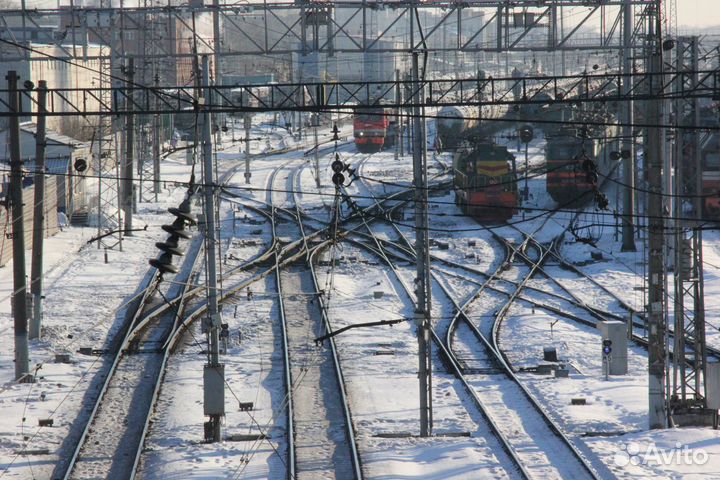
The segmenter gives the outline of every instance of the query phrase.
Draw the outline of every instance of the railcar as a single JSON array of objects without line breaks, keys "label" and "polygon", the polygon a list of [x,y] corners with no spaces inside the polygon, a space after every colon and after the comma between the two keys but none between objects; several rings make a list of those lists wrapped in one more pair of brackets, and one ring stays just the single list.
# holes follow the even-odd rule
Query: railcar
[{"label": "railcar", "polygon": [[353,120],[354,139],[357,150],[366,153],[374,153],[386,148],[394,147],[395,141],[395,137],[397,133],[396,116],[392,110],[381,107],[365,107],[356,109]]},{"label": "railcar", "polygon": [[464,142],[472,142],[481,139],[487,141],[496,133],[506,127],[506,123],[501,121],[492,122],[495,120],[502,120],[508,115],[508,105],[486,105],[481,108],[471,105],[447,106],[440,109],[436,123],[437,127],[437,134],[440,140],[440,145],[443,150],[456,151],[463,147]]},{"label": "railcar", "polygon": [[[594,128],[570,126],[564,125],[546,133],[546,145],[545,149],[546,163],[546,189],[551,198],[561,205],[580,205],[592,199],[598,184],[611,173],[614,163],[609,157],[617,138],[616,127]],[[595,171],[595,175],[588,171],[588,165]]]},{"label": "railcar", "polygon": [[469,148],[456,152],[453,162],[455,197],[458,205],[464,213],[473,217],[480,221],[491,222],[500,222],[505,221],[517,213],[519,202],[515,157],[503,146],[489,143],[478,143]]},{"label": "railcar", "polygon": [[440,140],[441,149],[454,151],[460,146],[465,137],[466,133],[477,125],[479,116],[479,107],[467,105],[465,106],[445,106],[439,110],[436,123],[437,129],[436,133]]}]

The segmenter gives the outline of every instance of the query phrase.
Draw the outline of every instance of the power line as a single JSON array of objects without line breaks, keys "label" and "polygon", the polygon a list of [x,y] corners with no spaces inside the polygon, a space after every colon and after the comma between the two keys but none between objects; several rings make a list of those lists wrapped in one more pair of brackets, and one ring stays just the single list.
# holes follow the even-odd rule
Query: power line
[{"label": "power line", "polygon": [[[311,192],[292,189],[266,188],[213,184],[209,185],[199,182],[169,181],[158,180],[157,182],[185,188],[190,186],[220,188],[226,190],[238,190],[248,192],[264,192],[295,194],[300,193],[304,195],[330,198],[334,198],[334,192]],[[492,207],[502,209],[515,208],[521,208],[527,211],[574,213],[576,209],[554,208],[526,207],[528,206],[515,207],[499,206],[488,204],[472,203],[481,207]],[[391,194],[383,197],[375,197],[367,195],[352,195],[353,199],[379,200],[392,200]],[[455,202],[438,200],[426,200],[428,205],[455,205]],[[65,173],[46,173],[49,176],[79,176]],[[609,216],[623,215],[615,212],[597,212],[602,215]],[[684,217],[675,217],[668,215],[662,218],[680,220],[688,220]],[[720,192],[712,194],[706,194],[702,198],[711,198],[720,196]],[[586,193],[569,202],[565,206],[570,205],[584,197]],[[701,218],[700,220],[707,223],[717,221],[711,218]],[[636,214],[636,218],[653,218],[647,215]],[[406,185],[408,195],[413,191],[414,187]],[[432,186],[427,189],[435,191],[443,187]],[[525,179],[519,177],[512,182],[517,184]],[[674,198],[694,198],[694,196],[674,196]],[[102,178],[94,175],[83,175],[88,178]],[[9,172],[9,170],[0,168],[0,172]],[[248,198],[247,200],[260,201],[256,199]],[[401,188],[402,184],[395,184]],[[122,181],[122,177],[117,177]],[[452,216],[446,214],[442,216]],[[434,215],[438,214],[430,212]]]}]

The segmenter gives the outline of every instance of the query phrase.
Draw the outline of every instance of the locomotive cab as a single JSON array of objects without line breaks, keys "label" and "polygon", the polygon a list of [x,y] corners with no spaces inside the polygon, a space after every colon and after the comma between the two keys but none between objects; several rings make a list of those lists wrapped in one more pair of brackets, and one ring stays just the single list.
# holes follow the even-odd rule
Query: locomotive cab
[{"label": "locomotive cab", "polygon": [[353,126],[355,142],[357,149],[361,152],[372,153],[380,151],[385,144],[386,137],[388,133],[389,121],[387,115],[382,107],[369,107],[365,108],[357,109],[354,115]]},{"label": "locomotive cab", "polygon": [[470,215],[481,221],[504,221],[512,217],[517,211],[519,201],[515,163],[515,158],[505,147],[490,143],[476,144],[472,149],[467,149],[457,153],[453,162],[456,202],[466,214]]}]

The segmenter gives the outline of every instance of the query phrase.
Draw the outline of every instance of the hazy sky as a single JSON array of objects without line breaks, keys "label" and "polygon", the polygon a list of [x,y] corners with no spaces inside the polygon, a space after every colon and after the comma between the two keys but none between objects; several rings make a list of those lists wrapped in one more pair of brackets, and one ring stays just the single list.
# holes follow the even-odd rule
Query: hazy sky
[{"label": "hazy sky", "polygon": [[676,0],[677,4],[677,24],[680,26],[684,25],[701,27],[718,26],[718,33],[720,33],[720,0]]}]

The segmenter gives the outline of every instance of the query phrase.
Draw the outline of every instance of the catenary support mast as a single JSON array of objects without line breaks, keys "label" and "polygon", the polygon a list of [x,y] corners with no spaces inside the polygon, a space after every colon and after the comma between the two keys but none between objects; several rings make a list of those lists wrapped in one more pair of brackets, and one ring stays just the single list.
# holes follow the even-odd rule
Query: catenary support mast
[{"label": "catenary support mast", "polygon": [[205,325],[208,336],[208,363],[205,367],[204,374],[204,413],[210,417],[207,430],[206,437],[213,442],[218,442],[222,440],[221,419],[224,414],[224,367],[219,360],[219,334],[221,323],[218,305],[217,265],[215,211],[215,184],[212,149],[211,118],[207,106],[212,104],[212,96],[210,86],[209,64],[207,56],[202,56],[202,85],[204,89],[201,106],[204,110],[202,117],[202,149],[203,163],[205,246],[207,263],[207,283],[208,315]]},{"label": "catenary support mast", "polygon": [[33,339],[41,337],[43,286],[43,258],[45,227],[45,178],[46,116],[46,97],[47,85],[45,80],[39,80],[38,85],[38,97],[36,143],[35,161],[34,190],[33,239],[32,250],[31,287],[33,311],[30,324],[29,338]]},{"label": "catenary support mast", "polygon": [[[622,251],[636,251],[634,238],[635,170],[635,153],[633,131],[632,125],[634,116],[632,100],[627,100],[621,104],[620,118],[622,126],[621,130],[622,138],[621,156],[623,164],[623,182],[625,186],[623,190],[622,244]],[[623,74],[628,75],[632,74],[632,58],[634,51],[632,46],[634,22],[633,17],[633,6],[630,0],[623,7],[623,35],[624,47],[622,51],[622,68]],[[622,83],[622,90],[624,95],[629,95],[632,84],[631,76],[624,76]]]},{"label": "catenary support mast", "polygon": [[[665,264],[666,250],[664,229],[665,223],[662,192],[663,182],[664,150],[665,146],[663,130],[657,126],[647,128],[647,135],[645,153],[649,191],[647,195],[647,209],[649,226],[648,253],[648,359],[649,389],[648,420],[650,429],[666,428],[667,424],[665,393],[666,366],[666,293]],[[663,69],[661,15],[661,0],[657,0],[656,4],[650,7],[650,16],[648,40],[649,70],[653,73],[661,73]],[[659,125],[662,121],[663,99],[647,100],[647,115],[646,122],[650,125]],[[660,77],[653,77],[650,87],[651,93],[656,93],[662,81]]]},{"label": "catenary support mast", "polygon": [[[13,290],[12,299],[14,323],[15,345],[15,379],[19,380],[27,375],[29,371],[28,332],[27,312],[24,228],[23,208],[22,167],[20,140],[19,116],[14,116],[9,121],[10,151],[10,196],[12,215],[13,280]],[[20,113],[20,103],[17,88],[18,77],[16,71],[9,71],[7,76],[9,93],[8,101],[11,111]]]}]

